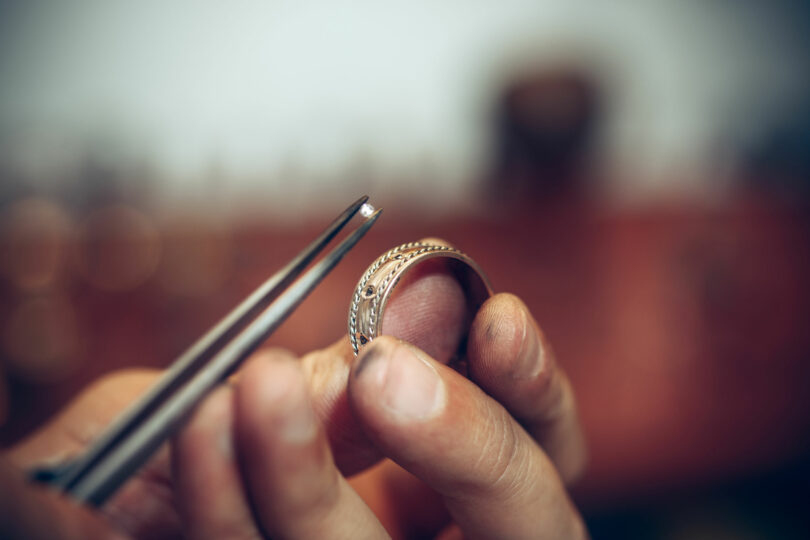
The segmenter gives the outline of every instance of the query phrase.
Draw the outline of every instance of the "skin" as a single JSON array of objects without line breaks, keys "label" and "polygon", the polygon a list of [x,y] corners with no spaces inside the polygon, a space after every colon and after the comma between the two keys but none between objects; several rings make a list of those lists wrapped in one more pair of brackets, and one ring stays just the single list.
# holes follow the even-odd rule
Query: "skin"
[{"label": "skin", "polygon": [[233,379],[206,398],[180,433],[98,513],[83,509],[49,491],[24,483],[18,469],[76,454],[127,404],[154,380],[155,372],[130,372],[109,376],[91,387],[49,425],[8,453],[0,470],[0,536],[7,538],[190,538],[194,539],[439,537],[444,538],[582,538],[588,535],[564,488],[583,471],[585,450],[571,387],[534,319],[519,298],[508,294],[493,295],[475,314],[467,337],[467,377],[445,364],[467,330],[463,293],[440,263],[424,263],[407,277],[386,310],[386,332],[409,337],[407,342],[385,335],[371,342],[355,360],[347,338],[298,360],[284,350],[267,350],[254,355]]}]

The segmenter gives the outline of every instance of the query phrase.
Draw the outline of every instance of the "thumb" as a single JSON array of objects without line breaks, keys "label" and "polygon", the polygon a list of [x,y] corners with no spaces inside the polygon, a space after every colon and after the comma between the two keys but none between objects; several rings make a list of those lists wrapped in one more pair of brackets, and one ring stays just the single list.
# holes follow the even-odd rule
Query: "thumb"
[{"label": "thumb", "polygon": [[[382,323],[382,333],[407,341],[443,363],[448,363],[465,342],[474,313],[474,307],[469,304],[464,288],[444,258],[433,258],[416,265],[402,277],[389,298]],[[379,459],[380,455],[356,421],[347,401],[346,390],[349,373],[356,359],[347,336],[328,348],[308,354],[303,359],[304,370],[309,380],[315,409],[325,426],[338,467],[345,474],[350,475],[367,467]],[[431,239],[431,243],[447,244],[442,241]]]}]

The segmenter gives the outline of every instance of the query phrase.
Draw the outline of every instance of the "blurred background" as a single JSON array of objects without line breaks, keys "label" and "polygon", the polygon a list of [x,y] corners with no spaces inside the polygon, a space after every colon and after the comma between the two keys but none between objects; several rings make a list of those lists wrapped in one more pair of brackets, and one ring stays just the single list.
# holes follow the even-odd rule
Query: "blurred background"
[{"label": "blurred background", "polygon": [[0,445],[11,445],[42,423],[85,385],[108,371],[135,366],[162,367],[316,234],[339,211],[364,192],[386,212],[377,226],[270,341],[302,353],[343,336],[350,294],[365,266],[387,248],[428,235],[444,237],[474,257],[489,274],[496,290],[521,295],[544,328],[576,388],[592,455],[589,472],[574,492],[595,538],[806,538],[810,533],[810,241],[810,7],[799,1],[505,1],[490,3],[412,1],[395,6],[361,0],[322,2],[0,1]]}]

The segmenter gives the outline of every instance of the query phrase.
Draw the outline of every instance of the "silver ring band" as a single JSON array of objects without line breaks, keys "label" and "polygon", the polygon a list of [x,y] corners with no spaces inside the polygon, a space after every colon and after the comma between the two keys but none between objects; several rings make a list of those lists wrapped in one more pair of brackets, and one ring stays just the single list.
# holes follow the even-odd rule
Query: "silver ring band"
[{"label": "silver ring band", "polygon": [[477,264],[464,253],[454,248],[442,245],[411,242],[396,247],[383,254],[370,265],[357,284],[349,310],[348,329],[353,350],[356,356],[361,348],[380,335],[384,311],[391,293],[404,275],[416,265],[428,259],[439,257],[447,258],[453,263],[452,270],[461,284],[470,305],[476,311],[492,293],[492,289],[486,276]]}]

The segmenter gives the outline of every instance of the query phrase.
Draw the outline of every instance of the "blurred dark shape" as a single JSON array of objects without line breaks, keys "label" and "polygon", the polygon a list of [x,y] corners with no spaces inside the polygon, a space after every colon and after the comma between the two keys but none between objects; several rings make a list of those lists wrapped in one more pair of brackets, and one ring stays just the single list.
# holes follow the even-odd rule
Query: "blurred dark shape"
[{"label": "blurred dark shape", "polygon": [[3,364],[0,362],[0,426],[3,426],[7,420],[9,415],[10,401],[9,391]]},{"label": "blurred dark shape", "polygon": [[145,209],[154,198],[155,184],[158,180],[155,168],[155,156],[147,153],[140,154],[131,150],[126,142],[121,140],[113,133],[91,138],[85,142],[86,148],[79,158],[75,169],[68,172],[64,178],[60,178],[60,196],[70,205],[76,209],[78,215],[86,216],[93,210],[106,206],[121,203],[139,210]]},{"label": "blurred dark shape", "polygon": [[810,202],[810,95],[808,101],[775,123],[757,143],[748,155],[746,167],[755,186],[796,201]]},{"label": "blurred dark shape", "polygon": [[591,512],[587,518],[590,535],[594,540],[619,538],[625,540],[664,539],[668,540],[721,539],[745,540],[752,539],[805,540],[810,530],[810,522],[806,511],[810,504],[810,495],[806,488],[810,480],[810,462],[771,471],[767,474],[723,483],[698,490],[694,489],[673,493],[668,496],[642,500],[607,512]]},{"label": "blurred dark shape", "polygon": [[546,199],[577,194],[581,188],[591,142],[600,119],[601,105],[600,89],[594,80],[583,71],[563,66],[533,72],[519,78],[508,84],[497,102],[495,131],[496,135],[494,169],[490,172],[488,188],[490,199],[507,203],[531,203]]}]

